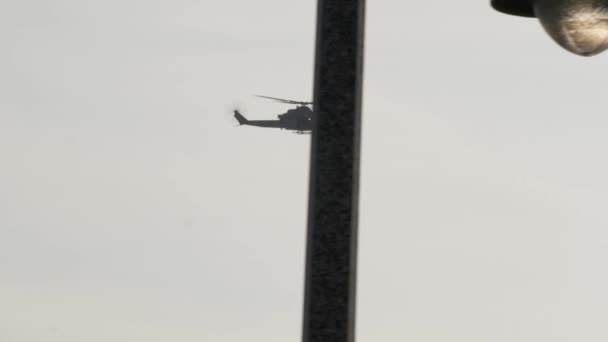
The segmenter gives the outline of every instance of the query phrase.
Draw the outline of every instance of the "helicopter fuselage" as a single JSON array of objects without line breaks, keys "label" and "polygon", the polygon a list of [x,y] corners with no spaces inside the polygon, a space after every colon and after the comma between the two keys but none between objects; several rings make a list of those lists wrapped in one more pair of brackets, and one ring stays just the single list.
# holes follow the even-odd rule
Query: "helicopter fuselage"
[{"label": "helicopter fuselage", "polygon": [[288,110],[286,113],[277,116],[279,120],[280,124],[280,128],[284,129],[300,131],[308,131],[312,130],[312,116],[313,112],[309,107],[305,106],[300,106],[296,108]]}]

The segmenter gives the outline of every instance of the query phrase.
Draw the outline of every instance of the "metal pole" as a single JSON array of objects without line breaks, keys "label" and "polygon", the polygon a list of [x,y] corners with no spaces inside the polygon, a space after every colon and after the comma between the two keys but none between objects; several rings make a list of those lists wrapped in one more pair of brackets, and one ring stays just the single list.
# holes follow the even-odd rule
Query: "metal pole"
[{"label": "metal pole", "polygon": [[363,52],[364,0],[318,0],[314,99],[315,121],[312,136],[308,221],[303,342],[354,342],[358,200]]}]

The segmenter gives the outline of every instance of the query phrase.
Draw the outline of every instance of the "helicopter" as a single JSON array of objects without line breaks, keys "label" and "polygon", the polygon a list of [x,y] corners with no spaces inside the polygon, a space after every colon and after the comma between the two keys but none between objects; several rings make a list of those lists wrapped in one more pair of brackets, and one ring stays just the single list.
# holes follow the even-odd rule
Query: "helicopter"
[{"label": "helicopter", "polygon": [[294,133],[301,134],[310,133],[312,130],[312,124],[313,112],[310,106],[313,102],[296,101],[283,99],[260,95],[256,95],[254,96],[273,100],[277,102],[288,104],[293,104],[297,105],[296,108],[290,109],[286,112],[277,116],[278,120],[249,120],[242,115],[238,110],[234,110],[234,116],[240,125],[245,125],[272,128],[277,128],[296,131]]}]

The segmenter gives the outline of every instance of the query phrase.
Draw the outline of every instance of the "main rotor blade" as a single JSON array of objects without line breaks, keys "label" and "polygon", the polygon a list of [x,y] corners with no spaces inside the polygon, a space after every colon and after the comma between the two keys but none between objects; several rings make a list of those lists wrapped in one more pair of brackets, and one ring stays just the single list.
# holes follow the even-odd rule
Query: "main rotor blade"
[{"label": "main rotor blade", "polygon": [[299,104],[306,105],[313,104],[312,102],[298,101],[284,99],[266,96],[260,95],[254,95],[257,97],[269,99],[274,100],[278,102],[290,104]]}]

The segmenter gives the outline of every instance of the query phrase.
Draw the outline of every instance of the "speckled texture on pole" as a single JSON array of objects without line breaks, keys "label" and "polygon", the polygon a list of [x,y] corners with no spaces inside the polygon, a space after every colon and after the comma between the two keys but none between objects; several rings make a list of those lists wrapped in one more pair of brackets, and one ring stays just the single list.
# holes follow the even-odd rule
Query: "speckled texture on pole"
[{"label": "speckled texture on pole", "polygon": [[306,271],[303,342],[354,342],[358,201],[363,50],[364,0],[318,0],[314,101],[316,115],[312,135]]}]

